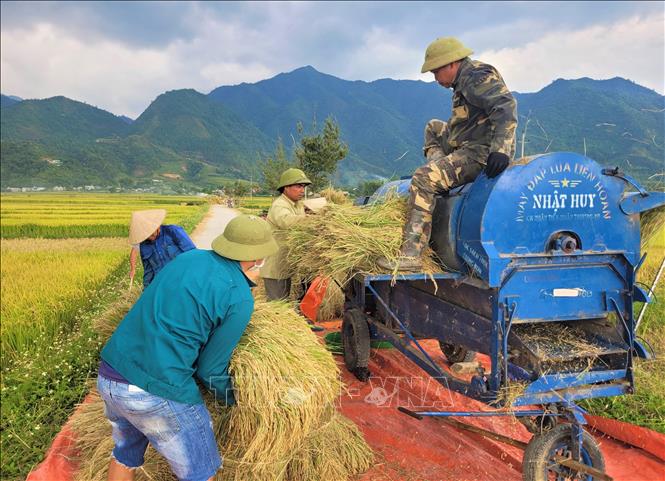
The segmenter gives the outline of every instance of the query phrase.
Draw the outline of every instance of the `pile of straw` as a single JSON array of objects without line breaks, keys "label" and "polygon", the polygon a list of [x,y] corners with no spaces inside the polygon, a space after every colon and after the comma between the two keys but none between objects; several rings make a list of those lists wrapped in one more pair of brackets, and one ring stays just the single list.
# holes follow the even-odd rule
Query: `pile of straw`
[{"label": "pile of straw", "polygon": [[340,190],[334,189],[333,187],[329,187],[322,190],[320,193],[321,196],[326,198],[329,203],[340,204],[346,204],[350,202],[348,197],[346,193]]},{"label": "pile of straw", "polygon": [[[356,273],[360,272],[369,274],[386,273],[375,262],[383,256],[394,261],[398,256],[402,240],[402,229],[405,222],[405,204],[402,199],[392,198],[383,203],[362,208],[357,206],[332,204],[320,214],[310,216],[283,232],[286,261],[289,276],[309,283],[317,276],[331,277],[344,283]],[[424,264],[423,272],[430,273],[439,272],[440,268],[434,260],[432,250],[428,248],[423,258]]]},{"label": "pile of straw", "polygon": [[576,357],[594,357],[604,352],[599,346],[589,341],[585,332],[578,328],[558,323],[533,323],[515,326],[515,332],[536,356],[543,359],[552,359]]},{"label": "pile of straw", "polygon": [[529,384],[530,383],[519,381],[515,381],[513,382],[508,382],[498,388],[496,399],[489,402],[489,405],[499,408],[510,408],[517,399],[524,395]]},{"label": "pile of straw", "polygon": [[[317,316],[317,321],[329,321],[340,317],[343,313],[344,295],[342,289],[356,273],[374,274],[385,273],[396,275],[397,271],[390,273],[380,268],[376,263],[381,256],[393,260],[398,257],[402,239],[402,229],[405,222],[405,200],[392,197],[384,203],[365,207],[348,205],[331,204],[319,214],[307,216],[305,220],[281,232],[285,254],[287,275],[292,278],[294,285],[303,282],[308,283],[319,276],[332,278]],[[427,248],[423,257],[423,272],[430,274],[441,270],[434,258],[433,250]]]},{"label": "pile of straw", "polygon": [[345,297],[344,293],[337,283],[331,280],[324,295],[324,297],[317,313],[317,322],[325,322],[341,318],[343,314],[344,308]]},{"label": "pile of straw", "polygon": [[[224,457],[224,468],[216,475],[215,480],[266,481],[344,480],[369,468],[373,458],[373,454],[356,427],[335,411],[335,403],[342,387],[337,366],[331,355],[288,303],[257,301],[254,315],[232,358],[230,370],[234,377],[237,405],[231,408],[217,404],[211,396],[205,400],[212,417],[220,449]],[[103,403],[98,399],[83,406],[83,412],[75,418],[74,428],[81,453],[81,465],[78,480],[104,480],[112,444],[109,425],[103,414]],[[149,448],[144,467],[137,472],[137,479],[172,480],[172,474],[164,459]]]}]

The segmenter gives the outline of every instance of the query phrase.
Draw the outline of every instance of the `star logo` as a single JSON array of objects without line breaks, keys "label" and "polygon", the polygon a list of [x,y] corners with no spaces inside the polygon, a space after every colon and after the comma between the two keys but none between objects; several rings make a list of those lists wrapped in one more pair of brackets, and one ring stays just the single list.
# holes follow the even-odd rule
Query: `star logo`
[{"label": "star logo", "polygon": [[568,187],[570,182],[567,178],[564,178],[561,182],[561,186],[565,188],[566,187]]}]

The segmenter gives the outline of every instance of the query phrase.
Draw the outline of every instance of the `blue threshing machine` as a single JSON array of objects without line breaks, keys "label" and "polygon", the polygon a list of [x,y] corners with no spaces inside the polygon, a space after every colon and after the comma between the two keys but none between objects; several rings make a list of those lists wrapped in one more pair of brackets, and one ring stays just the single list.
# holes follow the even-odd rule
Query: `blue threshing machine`
[{"label": "blue threshing machine", "polygon": [[[649,354],[636,339],[633,301],[649,302],[649,295],[634,282],[643,259],[640,254],[640,213],[665,204],[665,193],[645,191],[637,182],[617,169],[604,169],[587,157],[572,153],[553,153],[517,160],[499,177],[489,180],[483,173],[474,181],[437,199],[430,243],[444,270],[437,274],[358,275],[345,287],[347,299],[342,330],[346,366],[361,380],[367,380],[370,339],[387,340],[445,387],[486,403],[500,402],[507,386],[522,383],[518,395],[502,410],[477,412],[402,411],[416,418],[433,417],[507,415],[517,416],[534,435],[526,447],[523,466],[524,478],[530,481],[550,479],[607,479],[602,455],[593,438],[583,430],[584,412],[574,401],[633,393],[632,357]],[[469,382],[442,369],[418,341],[422,339],[438,339],[443,354],[452,363],[472,360],[476,352],[487,354],[491,361],[491,371],[479,366]],[[385,184],[369,202],[393,190],[400,195],[407,192],[409,179]],[[562,332],[572,333],[583,348],[575,350],[543,339],[556,341]]]}]

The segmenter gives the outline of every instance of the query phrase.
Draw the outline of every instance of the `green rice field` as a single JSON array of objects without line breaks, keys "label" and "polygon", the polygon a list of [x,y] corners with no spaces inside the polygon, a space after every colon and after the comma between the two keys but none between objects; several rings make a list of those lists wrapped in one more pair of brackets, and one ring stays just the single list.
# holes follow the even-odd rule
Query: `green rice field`
[{"label": "green rice field", "polygon": [[241,212],[246,214],[261,215],[265,211],[269,209],[275,197],[263,197],[253,196],[251,197],[241,197],[238,201],[238,208]]}]

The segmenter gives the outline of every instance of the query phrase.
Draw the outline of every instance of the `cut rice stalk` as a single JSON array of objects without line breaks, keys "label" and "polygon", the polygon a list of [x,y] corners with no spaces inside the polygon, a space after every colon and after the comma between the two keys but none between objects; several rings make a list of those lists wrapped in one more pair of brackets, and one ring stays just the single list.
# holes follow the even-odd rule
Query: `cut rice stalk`
[{"label": "cut rice stalk", "polygon": [[[331,355],[307,326],[303,318],[294,312],[289,303],[257,301],[252,319],[233,356],[230,367],[234,382],[237,405],[231,408],[216,403],[212,394],[206,395],[205,401],[213,419],[214,429],[224,460],[224,467],[214,479],[244,481],[346,479],[367,469],[374,455],[356,428],[335,411],[335,403],[342,387],[337,366]],[[95,402],[83,406],[83,411],[73,422],[81,455],[81,468],[78,479],[104,479],[112,444],[109,424],[104,418],[102,401],[98,397]],[[148,449],[145,466],[137,472],[137,479],[172,480],[171,470],[161,456]],[[324,457],[322,447],[327,447],[329,454]]]},{"label": "cut rice stalk", "polygon": [[[377,265],[377,260],[382,257],[393,260],[398,257],[402,239],[402,230],[405,220],[405,204],[402,199],[392,198],[383,203],[362,208],[350,205],[332,205],[321,214],[308,216],[305,220],[279,233],[284,240],[285,256],[289,277],[310,283],[317,276],[332,277],[345,283],[357,272],[370,274],[388,273]],[[441,271],[430,248],[423,255],[423,273],[432,273]]]}]

